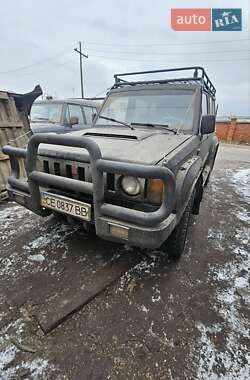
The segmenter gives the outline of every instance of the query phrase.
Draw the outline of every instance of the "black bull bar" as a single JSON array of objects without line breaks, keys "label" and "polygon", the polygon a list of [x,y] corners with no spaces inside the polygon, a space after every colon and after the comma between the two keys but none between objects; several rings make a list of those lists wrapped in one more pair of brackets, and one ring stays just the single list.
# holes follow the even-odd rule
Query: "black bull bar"
[{"label": "black bull bar", "polygon": [[[99,217],[109,217],[117,219],[121,221],[129,222],[148,227],[154,226],[160,223],[167,218],[173,209],[175,196],[175,178],[173,173],[168,168],[150,165],[145,165],[114,161],[103,159],[100,149],[96,142],[88,137],[78,137],[66,135],[38,134],[31,137],[29,141],[27,149],[18,148],[8,145],[3,148],[3,152],[10,156],[11,170],[11,174],[9,178],[9,191],[13,191],[18,190],[27,194],[29,201],[28,209],[29,208],[41,216],[46,216],[50,213],[41,207],[40,196],[40,185],[52,185],[61,190],[73,190],[85,194],[93,194],[94,216],[96,222]],[[146,212],[136,210],[111,204],[105,202],[104,192],[105,188],[104,179],[104,172],[109,173],[131,176],[148,179],[161,179],[164,184],[163,196],[161,205],[156,211]],[[92,183],[87,182],[71,178],[63,177],[38,171],[37,168],[37,161],[38,149],[40,144],[47,144],[67,146],[86,149],[89,154],[92,176]],[[26,159],[26,163],[27,181],[20,180],[19,158]]]}]

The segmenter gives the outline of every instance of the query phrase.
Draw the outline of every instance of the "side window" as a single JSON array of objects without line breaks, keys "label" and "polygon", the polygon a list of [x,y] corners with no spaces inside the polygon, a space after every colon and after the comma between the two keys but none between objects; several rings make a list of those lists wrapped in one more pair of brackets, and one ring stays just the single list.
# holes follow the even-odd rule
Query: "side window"
[{"label": "side window", "polygon": [[207,96],[204,92],[202,95],[202,115],[207,115],[208,113],[208,109]]},{"label": "side window", "polygon": [[86,106],[83,107],[84,111],[87,125],[88,124],[92,124],[93,118],[93,114],[95,114],[97,112],[95,108],[90,107]]},{"label": "side window", "polygon": [[80,106],[78,105],[69,104],[68,107],[69,113],[69,117],[77,117],[79,121],[79,124],[86,124],[86,120],[84,120],[82,110]]},{"label": "side window", "polygon": [[211,97],[210,99],[210,114],[213,114],[214,116],[215,112],[215,103],[213,99]]}]

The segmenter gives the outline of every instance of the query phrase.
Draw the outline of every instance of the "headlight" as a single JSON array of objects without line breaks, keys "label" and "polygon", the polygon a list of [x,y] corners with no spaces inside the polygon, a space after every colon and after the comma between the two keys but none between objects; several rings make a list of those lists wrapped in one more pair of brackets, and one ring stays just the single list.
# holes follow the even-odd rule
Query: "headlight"
[{"label": "headlight", "polygon": [[122,189],[125,193],[129,195],[134,196],[138,195],[140,192],[140,183],[138,179],[134,177],[128,176],[123,176],[122,178],[121,176],[120,184]]}]

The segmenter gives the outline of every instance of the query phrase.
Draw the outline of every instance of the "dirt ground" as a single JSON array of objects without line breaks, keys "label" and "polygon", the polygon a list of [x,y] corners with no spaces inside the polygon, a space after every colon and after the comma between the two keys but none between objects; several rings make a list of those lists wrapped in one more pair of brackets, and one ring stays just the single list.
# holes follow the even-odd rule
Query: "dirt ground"
[{"label": "dirt ground", "polygon": [[[20,379],[87,380],[164,379],[182,380],[191,379],[236,380],[249,379],[249,314],[250,294],[249,290],[250,190],[250,147],[221,145],[213,174],[206,189],[199,216],[193,218],[184,255],[178,263],[170,262],[166,255],[158,251],[141,251],[103,241],[92,235],[88,236],[77,226],[63,225],[54,218],[42,219],[10,201],[0,205],[0,380]],[[46,315],[53,319],[58,316],[58,308],[78,301],[82,294],[88,301],[85,305],[70,315],[49,333],[45,334],[39,321]],[[103,292],[98,291],[99,281],[105,281],[109,284]],[[91,290],[96,289],[98,295],[93,296]]]}]

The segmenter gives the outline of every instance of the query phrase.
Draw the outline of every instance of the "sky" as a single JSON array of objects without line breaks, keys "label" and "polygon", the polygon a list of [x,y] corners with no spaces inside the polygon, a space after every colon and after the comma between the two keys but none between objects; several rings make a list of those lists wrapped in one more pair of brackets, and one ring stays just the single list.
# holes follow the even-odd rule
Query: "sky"
[{"label": "sky", "polygon": [[[83,62],[84,78],[84,96],[104,96],[107,90],[114,82],[113,75],[120,72],[157,69],[194,65],[203,66],[217,89],[217,99],[219,106],[218,115],[250,116],[250,13],[249,0],[189,0],[101,0],[45,0],[41,1],[27,0],[8,0],[1,6],[0,60],[0,89],[22,93],[31,91],[36,84],[40,84],[45,95],[51,95],[58,98],[71,97],[80,97],[79,55],[73,50],[82,41],[84,53],[90,57]],[[179,32],[171,30],[170,17],[170,8],[242,8],[243,24],[243,31],[227,32]]]}]

